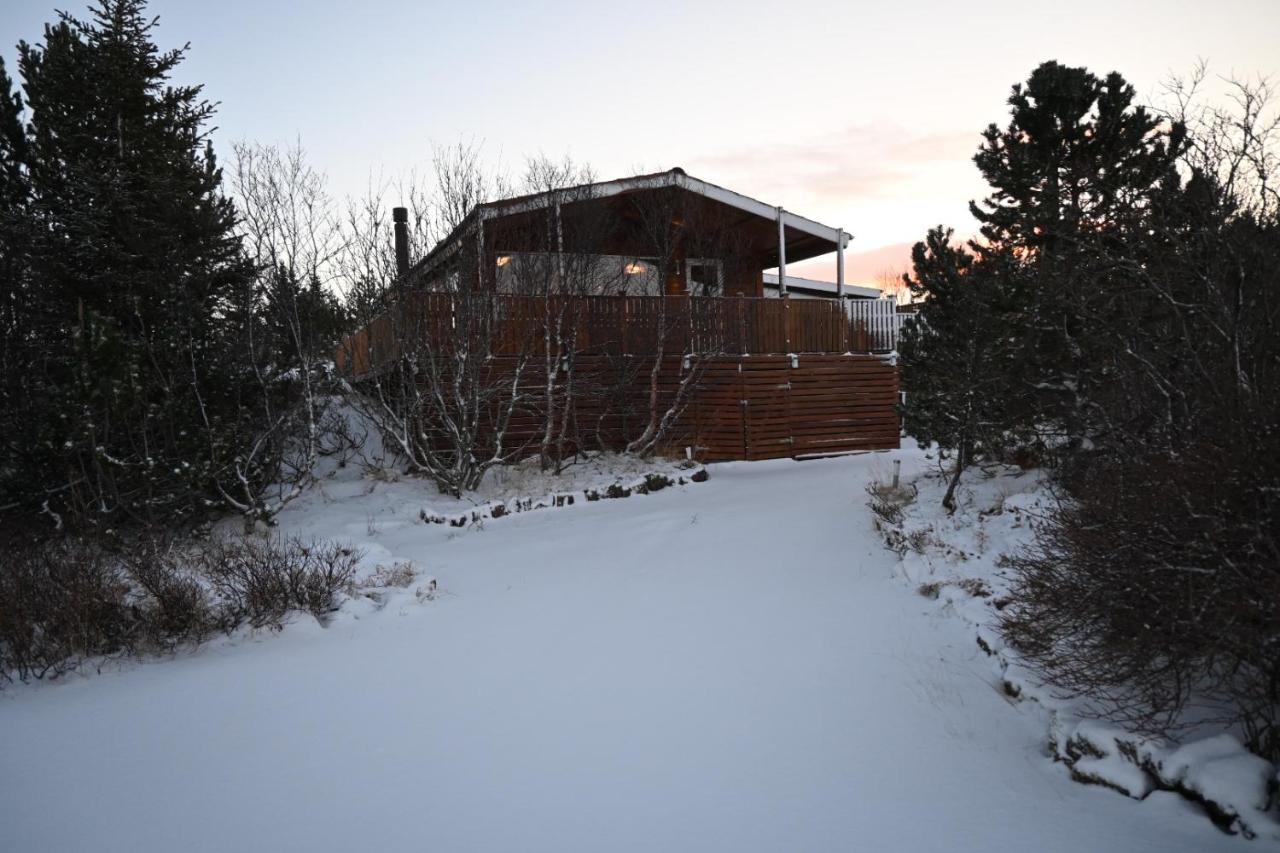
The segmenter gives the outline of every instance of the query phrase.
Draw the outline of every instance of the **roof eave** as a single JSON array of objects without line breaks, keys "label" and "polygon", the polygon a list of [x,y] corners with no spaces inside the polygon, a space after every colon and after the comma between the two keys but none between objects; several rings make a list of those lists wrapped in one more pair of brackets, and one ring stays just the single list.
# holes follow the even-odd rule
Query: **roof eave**
[{"label": "roof eave", "polygon": [[[785,227],[832,243],[834,247],[847,248],[853,236],[840,229],[829,226],[689,175],[678,167],[668,171],[635,177],[618,179],[592,184],[591,199],[600,199],[638,190],[679,187],[762,218],[775,220],[781,217]],[[457,251],[461,236],[495,214],[510,215],[544,208],[552,204],[556,191],[532,195],[515,201],[498,201],[479,204],[442,240],[425,256],[410,269],[410,276],[429,271]]]}]

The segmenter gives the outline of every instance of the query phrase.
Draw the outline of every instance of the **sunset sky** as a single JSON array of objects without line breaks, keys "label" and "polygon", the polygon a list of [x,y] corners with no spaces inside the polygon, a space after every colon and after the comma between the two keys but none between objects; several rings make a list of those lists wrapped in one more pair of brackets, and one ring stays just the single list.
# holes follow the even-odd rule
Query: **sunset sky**
[{"label": "sunset sky", "polygon": [[[690,173],[853,233],[850,281],[872,281],[880,270],[905,267],[908,246],[937,222],[972,231],[966,202],[985,192],[970,159],[984,125],[1005,120],[1008,89],[1046,59],[1124,74],[1146,99],[1158,98],[1160,81],[1205,59],[1216,73],[1280,77],[1280,0],[941,3],[937,2],[527,3],[456,2],[225,0],[221,2],[154,1],[162,47],[192,42],[182,80],[204,82],[208,97],[221,102],[215,140],[223,152],[234,138],[286,143],[299,138],[338,193],[359,192],[369,181],[426,165],[431,143],[474,137],[494,164],[517,173],[528,154],[571,155],[605,178],[681,165]],[[8,63],[20,37],[34,42],[53,15],[54,0],[5,0],[0,7],[0,38]],[[820,259],[789,271],[827,277],[831,263]],[[77,0],[57,4],[78,14]]]}]

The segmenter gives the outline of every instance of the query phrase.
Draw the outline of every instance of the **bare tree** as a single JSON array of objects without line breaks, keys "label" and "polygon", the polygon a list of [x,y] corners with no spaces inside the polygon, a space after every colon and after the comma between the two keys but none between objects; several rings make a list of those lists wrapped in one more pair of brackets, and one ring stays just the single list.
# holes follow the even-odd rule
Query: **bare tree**
[{"label": "bare tree", "polygon": [[394,181],[371,178],[361,195],[346,198],[340,213],[339,229],[341,236],[340,249],[333,265],[335,282],[355,326],[365,326],[386,308],[398,283],[393,225],[390,217],[395,206],[404,206],[408,213],[407,232],[410,257],[422,257],[431,246],[432,235],[437,231],[438,207],[428,181],[416,171]]},{"label": "bare tree", "polygon": [[[1223,192],[1243,208],[1264,219],[1280,210],[1280,146],[1275,142],[1280,136],[1280,111],[1276,105],[1277,94],[1274,84],[1267,78],[1249,80],[1238,77],[1212,77],[1207,62],[1200,61],[1186,77],[1171,76],[1163,84],[1163,110],[1169,121],[1178,123],[1188,129],[1188,144],[1183,161],[1189,170],[1213,176]],[[1211,98],[1207,92],[1215,83],[1225,91],[1219,98]]]},{"label": "bare tree", "polygon": [[[269,520],[303,491],[332,433],[329,409],[329,359],[342,319],[336,298],[329,289],[342,241],[323,174],[311,166],[300,143],[285,149],[242,141],[234,144],[231,183],[237,203],[241,241],[259,273],[255,289],[240,308],[248,367],[260,391],[255,396],[263,425],[249,446],[234,459],[234,486],[218,483],[221,497],[249,520]],[[259,471],[275,472],[265,492],[259,486]]]},{"label": "bare tree", "polygon": [[[512,422],[528,400],[522,384],[530,363],[532,348],[527,334],[512,334],[500,321],[486,241],[483,204],[505,184],[482,170],[477,148],[464,144],[436,151],[429,214],[423,202],[417,221],[454,236],[454,249],[446,260],[429,271],[415,271],[405,279],[396,278],[391,238],[376,191],[348,211],[351,237],[344,272],[356,293],[377,291],[378,296],[361,300],[370,316],[364,330],[346,339],[347,361],[368,368],[357,384],[356,405],[380,427],[385,445],[393,449],[410,469],[431,476],[443,491],[456,495],[477,488],[489,468],[513,460],[523,451],[525,442],[512,440]],[[422,201],[429,197],[416,191],[411,196]]]},{"label": "bare tree", "polygon": [[539,453],[541,468],[560,472],[570,446],[576,449],[582,444],[573,437],[576,402],[591,391],[579,382],[580,329],[590,298],[613,290],[623,274],[622,260],[604,255],[609,219],[592,203],[594,196],[594,172],[567,157],[557,162],[542,155],[528,160],[522,190],[538,199],[538,214],[517,222],[502,234],[502,238],[526,251],[500,254],[498,291],[531,298],[539,320],[542,355],[541,423]]},{"label": "bare tree", "polygon": [[881,292],[882,296],[894,299],[896,304],[903,304],[909,301],[911,294],[907,279],[907,271],[903,269],[895,269],[891,267],[882,268],[876,275],[875,283]]},{"label": "bare tree", "polygon": [[[688,194],[674,188],[635,195],[629,212],[637,223],[642,240],[652,253],[642,261],[652,266],[660,291],[643,337],[628,336],[640,345],[635,364],[641,375],[631,370],[620,371],[619,380],[629,386],[641,383],[645,390],[641,414],[643,426],[626,444],[626,452],[646,456],[653,454],[669,437],[692,400],[708,362],[726,350],[725,324],[713,319],[722,281],[694,281],[692,259],[706,260],[722,280],[724,268],[742,265],[746,251],[741,232],[706,204],[692,203]],[[664,391],[663,370],[672,360],[678,363],[679,376],[671,390]],[[712,299],[684,295],[699,290]]]},{"label": "bare tree", "polygon": [[450,146],[434,145],[432,149],[432,168],[434,216],[432,222],[434,231],[425,235],[434,244],[446,239],[467,217],[476,206],[485,202],[508,197],[514,194],[507,178],[500,170],[486,168],[483,161],[483,145],[473,140],[460,140]]}]

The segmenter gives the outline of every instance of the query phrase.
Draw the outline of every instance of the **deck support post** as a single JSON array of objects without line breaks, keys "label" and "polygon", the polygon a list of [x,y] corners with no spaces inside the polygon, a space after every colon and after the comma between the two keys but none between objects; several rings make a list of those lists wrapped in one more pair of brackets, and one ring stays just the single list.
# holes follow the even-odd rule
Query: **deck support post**
[{"label": "deck support post", "polygon": [[791,321],[789,307],[789,296],[786,278],[785,212],[781,205],[777,209],[778,237],[778,271],[779,295],[783,302],[784,333],[787,350],[791,351]]},{"label": "deck support post", "polygon": [[849,318],[844,299],[845,273],[844,255],[845,241],[845,233],[842,227],[838,229],[837,246],[837,304],[840,309],[840,315],[842,319],[842,338],[845,352],[849,351],[848,342],[849,324]]},{"label": "deck support post", "polygon": [[778,257],[779,261],[778,268],[779,296],[785,299],[788,295],[788,291],[786,279],[786,253],[785,230],[785,212],[782,206],[777,206],[778,239]]},{"label": "deck support post", "polygon": [[845,246],[845,236],[843,229],[839,229],[839,234],[837,242],[837,297],[843,307],[845,279],[844,250]]},{"label": "deck support post", "polygon": [[[482,214],[478,219],[476,231],[477,235],[477,293],[482,292],[484,287],[485,277],[485,247],[484,218]],[[459,282],[461,285],[461,277]]]}]

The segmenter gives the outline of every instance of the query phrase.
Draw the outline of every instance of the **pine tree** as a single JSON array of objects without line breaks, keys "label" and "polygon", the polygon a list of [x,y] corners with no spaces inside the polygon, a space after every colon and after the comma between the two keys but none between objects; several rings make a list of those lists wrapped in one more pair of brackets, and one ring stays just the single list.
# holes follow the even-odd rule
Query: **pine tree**
[{"label": "pine tree", "polygon": [[1024,425],[1035,423],[1061,428],[1074,444],[1095,436],[1099,427],[1088,408],[1091,387],[1104,379],[1097,373],[1104,362],[1106,323],[1115,285],[1112,276],[1116,258],[1134,235],[1141,235],[1149,222],[1153,198],[1178,181],[1175,164],[1184,142],[1181,126],[1164,126],[1159,118],[1134,103],[1134,90],[1117,72],[1100,79],[1086,70],[1047,62],[1035,69],[1025,85],[1015,85],[1010,97],[1011,117],[1005,129],[990,124],[974,161],[993,190],[984,201],[969,204],[985,239],[973,247],[984,259],[999,256],[1027,272],[1006,282],[1007,298],[1016,315],[1009,320],[1020,331],[1021,356],[1011,361],[1010,388],[1033,393],[1026,411],[1010,414]]},{"label": "pine tree", "polygon": [[346,313],[335,295],[324,287],[314,273],[302,282],[295,270],[279,265],[265,272],[263,313],[265,322],[264,335],[271,341],[282,364],[304,365],[331,360],[334,351],[348,325]]},{"label": "pine tree", "polygon": [[187,48],[162,52],[152,40],[157,21],[146,16],[143,0],[100,0],[87,21],[64,14],[45,30],[43,45],[19,44],[20,66],[30,113],[27,157],[31,191],[30,289],[25,298],[36,318],[29,333],[40,343],[27,365],[26,399],[13,401],[44,438],[36,447],[28,446],[21,505],[104,526],[125,519],[169,523],[198,515],[217,495],[216,485],[251,426],[240,398],[244,367],[226,320],[253,280],[234,233],[235,212],[221,190],[221,176],[206,133],[214,109],[197,87],[169,82]]},{"label": "pine tree", "polygon": [[30,191],[26,168],[27,154],[26,137],[22,121],[23,107],[21,96],[14,91],[13,81],[8,75],[4,61],[0,57],[0,289],[0,327],[4,334],[3,356],[7,358],[19,342],[21,298],[25,280],[21,272],[29,239],[27,232],[27,213]]},{"label": "pine tree", "polygon": [[8,75],[4,60],[0,56],[0,205],[4,211],[23,206],[29,193],[25,172],[26,154],[26,138],[22,120],[23,108],[22,98],[14,89],[13,81]]},{"label": "pine tree", "polygon": [[914,321],[905,326],[899,348],[901,379],[909,394],[904,413],[904,429],[923,444],[935,443],[956,455],[952,477],[943,505],[954,510],[954,493],[963,470],[981,456],[997,455],[1013,440],[1006,427],[1006,411],[1010,403],[1000,364],[1008,352],[1004,309],[1000,285],[1011,272],[997,269],[1003,258],[980,259],[951,241],[953,230],[938,226],[912,248],[913,274],[904,277],[913,297],[921,306]]},{"label": "pine tree", "polygon": [[38,426],[28,415],[26,401],[33,398],[28,367],[41,342],[36,332],[38,314],[34,311],[32,286],[28,271],[32,230],[29,214],[30,188],[27,166],[28,148],[23,119],[23,102],[0,58],[0,451],[0,514],[11,513],[19,504],[14,492],[23,488],[33,462],[30,450],[41,442]]},{"label": "pine tree", "polygon": [[969,204],[990,250],[1016,251],[1029,261],[1044,255],[1068,255],[1079,241],[1097,233],[1111,234],[1141,224],[1152,195],[1172,176],[1184,135],[1181,127],[1162,128],[1161,120],[1143,107],[1134,105],[1135,90],[1115,71],[1100,79],[1083,68],[1070,68],[1051,61],[1036,67],[1025,85],[1016,84],[1008,101],[1011,108],[1010,122],[1003,131],[993,123],[983,133],[984,142],[973,160],[993,190],[985,200]]}]

